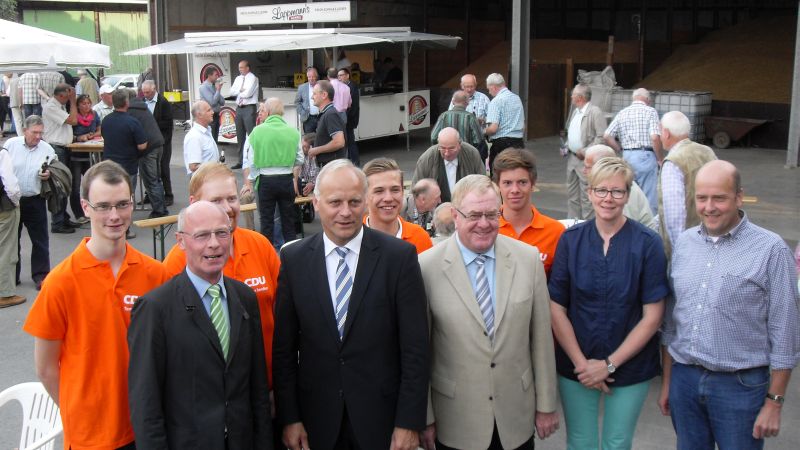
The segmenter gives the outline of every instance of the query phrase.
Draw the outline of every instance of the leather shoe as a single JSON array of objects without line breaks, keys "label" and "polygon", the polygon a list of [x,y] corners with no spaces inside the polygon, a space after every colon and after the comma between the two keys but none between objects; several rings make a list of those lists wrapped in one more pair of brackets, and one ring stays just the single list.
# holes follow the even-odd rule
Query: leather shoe
[{"label": "leather shoe", "polygon": [[170,196],[166,196],[165,199],[165,206],[172,206],[174,202],[174,197]]},{"label": "leather shoe", "polygon": [[22,303],[26,302],[26,298],[22,296],[18,295],[14,295],[12,296],[4,297],[0,297],[0,308],[3,308],[18,305]]},{"label": "leather shoe", "polygon": [[158,212],[152,211],[148,216],[149,219],[157,218],[162,217],[169,215],[169,213],[168,211],[162,212]]},{"label": "leather shoe", "polygon": [[75,233],[75,228],[68,226],[64,225],[64,226],[55,227],[51,227],[51,233],[62,234],[70,234]]},{"label": "leather shoe", "polygon": [[242,169],[242,164],[240,163],[238,163],[231,167],[232,170],[235,170]]},{"label": "leather shoe", "polygon": [[34,280],[35,284],[35,287],[37,291],[40,291],[42,287],[43,281],[43,279],[38,279],[40,280]]},{"label": "leather shoe", "polygon": [[81,223],[76,222],[70,219],[66,219],[64,223],[64,226],[74,228],[79,228],[81,227]]}]

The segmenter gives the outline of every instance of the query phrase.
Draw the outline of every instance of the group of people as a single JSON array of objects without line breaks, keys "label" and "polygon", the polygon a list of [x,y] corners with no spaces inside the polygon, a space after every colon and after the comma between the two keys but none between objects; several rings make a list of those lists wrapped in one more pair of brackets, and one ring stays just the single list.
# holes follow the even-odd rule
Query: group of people
[{"label": "group of people", "polygon": [[[41,291],[22,328],[34,337],[36,374],[61,408],[66,448],[353,449],[533,449],[534,434],[546,439],[560,427],[559,402],[563,411],[568,448],[629,448],[652,379],[662,374],[659,408],[672,418],[679,448],[761,448],[766,437],[777,436],[789,377],[800,356],[800,314],[791,252],[780,237],[751,223],[742,208],[743,187],[737,168],[688,138],[689,122],[681,113],[668,113],[654,127],[624,120],[647,104],[635,91],[632,109],[600,131],[587,86],[576,87],[567,138],[569,166],[589,204],[591,215],[580,197],[569,202],[587,220],[569,228],[541,213],[531,201],[538,175],[534,156],[512,132],[522,114],[499,74],[492,74],[485,120],[475,128],[461,112],[481,110],[473,77],[462,78],[462,90],[453,97],[454,120],[444,123],[416,164],[409,196],[404,193],[403,171],[393,159],[378,157],[359,167],[348,158],[346,130],[333,83],[324,80],[305,87],[317,109],[316,126],[302,133],[285,123],[280,99],[256,104],[255,126],[241,142],[245,184],[240,190],[233,170],[221,162],[212,131],[215,110],[207,100],[192,104],[193,125],[184,143],[190,205],[179,213],[175,245],[161,264],[127,244],[136,183],[130,160],[110,157],[84,171],[77,202],[92,231],[53,271],[40,272]],[[23,194],[52,175],[39,162],[57,154],[42,138],[46,125],[35,115],[26,119],[21,151],[0,152],[0,172],[5,183],[8,165],[32,168],[29,177],[18,176],[19,193],[5,189],[12,205],[34,201]],[[294,197],[310,194],[323,231],[275,250],[272,240],[276,209],[284,239],[293,238]],[[670,150],[656,179],[656,204],[649,202],[649,181],[636,182],[638,166],[652,150],[625,134],[637,126],[646,130],[653,146]],[[113,92],[114,112],[102,119],[101,134],[126,128],[137,151],[148,149],[150,137],[126,119],[132,93]],[[257,192],[262,233],[238,226],[241,193]],[[90,124],[74,93],[67,90],[53,95],[73,104],[77,125]],[[493,137],[487,154],[463,139],[477,133]],[[247,94],[247,74],[234,88]],[[91,130],[81,129],[77,139],[90,139]]]},{"label": "group of people", "polygon": [[[5,141],[7,169],[3,175],[3,185],[8,190],[10,218],[3,223],[4,248],[3,265],[14,265],[14,278],[0,289],[1,306],[10,306],[25,302],[25,297],[16,294],[15,286],[21,283],[20,246],[19,242],[23,228],[27,229],[31,242],[31,277],[38,291],[50,270],[49,233],[71,234],[89,221],[81,204],[80,189],[82,177],[89,168],[89,154],[69,148],[74,143],[104,142],[103,157],[121,164],[135,181],[140,172],[147,195],[145,201],[152,203],[151,218],[168,215],[166,207],[173,202],[168,166],[171,145],[172,115],[169,103],[155,88],[154,81],[143,82],[141,99],[133,89],[115,89],[107,85],[97,88],[97,82],[84,71],[79,71],[80,79],[70,84],[62,72],[32,72],[10,77],[8,89],[18,97],[12,111],[18,136]],[[52,213],[49,231],[47,212]],[[136,235],[126,230],[129,239]]]}]

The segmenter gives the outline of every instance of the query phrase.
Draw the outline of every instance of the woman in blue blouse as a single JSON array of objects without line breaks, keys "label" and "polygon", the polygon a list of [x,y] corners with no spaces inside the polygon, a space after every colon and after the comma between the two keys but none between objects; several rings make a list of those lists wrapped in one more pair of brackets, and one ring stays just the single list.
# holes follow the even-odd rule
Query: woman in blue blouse
[{"label": "woman in blue blouse", "polygon": [[[553,329],[557,342],[556,355],[559,386],[565,416],[568,449],[630,449],[638,417],[647,395],[650,382],[660,372],[658,344],[656,334],[664,313],[664,298],[668,293],[666,260],[661,239],[657,234],[634,220],[628,220],[623,214],[634,175],[629,165],[620,158],[604,158],[596,162],[590,174],[588,194],[595,212],[595,218],[567,229],[559,240],[548,286],[550,294]],[[604,402],[601,445],[599,434],[599,405],[602,398]]]}]

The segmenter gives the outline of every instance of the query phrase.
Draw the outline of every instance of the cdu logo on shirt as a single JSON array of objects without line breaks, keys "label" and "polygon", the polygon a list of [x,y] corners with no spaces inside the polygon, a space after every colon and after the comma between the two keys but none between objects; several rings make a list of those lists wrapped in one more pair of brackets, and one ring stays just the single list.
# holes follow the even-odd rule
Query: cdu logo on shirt
[{"label": "cdu logo on shirt", "polygon": [[266,276],[257,276],[259,277],[248,278],[243,281],[246,285],[252,288],[256,293],[266,291],[270,288],[266,284]]},{"label": "cdu logo on shirt", "polygon": [[135,302],[138,298],[138,295],[125,295],[123,298],[123,307],[126,312],[130,312],[135,303]]}]

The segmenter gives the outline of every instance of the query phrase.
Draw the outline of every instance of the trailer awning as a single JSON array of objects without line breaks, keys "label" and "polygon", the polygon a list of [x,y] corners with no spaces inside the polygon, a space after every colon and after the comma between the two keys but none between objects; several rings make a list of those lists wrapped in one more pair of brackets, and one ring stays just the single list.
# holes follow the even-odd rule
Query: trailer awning
[{"label": "trailer awning", "polygon": [[149,55],[190,54],[216,52],[238,53],[268,51],[287,51],[337,47],[353,47],[370,45],[391,44],[407,42],[429,49],[454,49],[461,38],[452,36],[413,32],[407,26],[398,28],[368,28],[275,30],[186,33],[182,39],[126,52],[125,55]]}]

